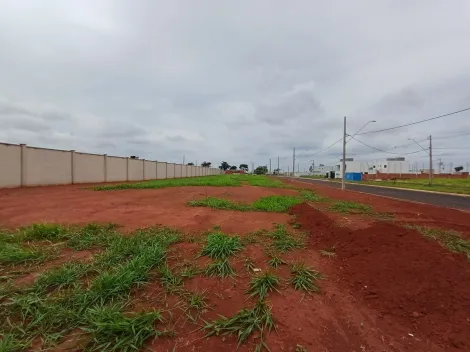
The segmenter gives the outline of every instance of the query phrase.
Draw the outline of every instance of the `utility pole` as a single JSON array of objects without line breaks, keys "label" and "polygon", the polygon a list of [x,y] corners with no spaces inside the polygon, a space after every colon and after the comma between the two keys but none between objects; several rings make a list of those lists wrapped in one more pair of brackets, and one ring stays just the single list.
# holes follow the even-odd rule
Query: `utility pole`
[{"label": "utility pole", "polygon": [[344,124],[343,143],[343,149],[342,168],[342,190],[345,190],[345,177],[346,159],[346,135],[347,137],[346,128],[346,115],[344,118]]},{"label": "utility pole", "polygon": [[252,161],[252,174],[254,174],[254,164]]},{"label": "utility pole", "polygon": [[298,173],[300,173],[300,166],[301,165],[297,164],[298,168]]},{"label": "utility pole", "polygon": [[278,160],[277,165],[278,175],[280,171],[279,162],[279,157],[278,155]]},{"label": "utility pole", "polygon": [[295,148],[293,148],[293,169],[292,176],[295,176]]},{"label": "utility pole", "polygon": [[271,174],[271,159],[269,159],[269,166],[270,164],[269,169],[269,174]]},{"label": "utility pole", "polygon": [[288,171],[287,175],[289,176],[290,174],[290,170],[288,165]]},{"label": "utility pole", "polygon": [[433,173],[432,153],[432,137],[430,134],[429,139],[429,175],[429,185],[432,185]]},{"label": "utility pole", "polygon": [[185,163],[185,155],[183,155],[183,166]]}]

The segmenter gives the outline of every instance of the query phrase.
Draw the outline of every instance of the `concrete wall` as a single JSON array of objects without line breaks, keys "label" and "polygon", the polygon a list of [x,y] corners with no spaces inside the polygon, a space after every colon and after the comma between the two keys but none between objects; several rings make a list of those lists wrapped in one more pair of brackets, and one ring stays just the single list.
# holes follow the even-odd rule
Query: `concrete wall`
[{"label": "concrete wall", "polygon": [[157,162],[157,179],[166,179],[166,173],[167,163],[165,162]]},{"label": "concrete wall", "polygon": [[129,181],[142,181],[143,179],[143,160],[137,159],[129,159],[128,169]]},{"label": "concrete wall", "polygon": [[118,182],[187,177],[195,177],[220,174],[220,170],[216,168],[206,168],[170,163],[103,155],[91,154],[70,151],[49,149],[10,144],[0,143],[0,188],[28,186],[88,183]]},{"label": "concrete wall", "polygon": [[28,186],[41,185],[67,184],[71,183],[72,175],[72,168],[71,151],[65,151],[37,148],[27,148],[27,152],[23,161],[26,172],[24,185]]},{"label": "concrete wall", "polygon": [[152,161],[145,160],[144,179],[147,180],[153,180],[157,178],[157,175],[156,162]]},{"label": "concrete wall", "polygon": [[173,163],[167,163],[167,178],[170,179],[175,178],[175,164]]},{"label": "concrete wall", "polygon": [[182,176],[182,171],[183,165],[179,164],[175,164],[175,178],[181,178]]},{"label": "concrete wall", "polygon": [[111,157],[107,156],[107,181],[112,182],[127,181],[127,158],[119,157]]},{"label": "concrete wall", "polygon": [[[105,175],[105,157],[102,155],[87,154],[75,152],[73,157],[74,161],[74,183],[97,183],[106,182]],[[69,181],[64,183],[70,183]]]},{"label": "concrete wall", "polygon": [[4,144],[0,144],[0,188],[13,187],[21,187],[21,146],[15,145]]}]

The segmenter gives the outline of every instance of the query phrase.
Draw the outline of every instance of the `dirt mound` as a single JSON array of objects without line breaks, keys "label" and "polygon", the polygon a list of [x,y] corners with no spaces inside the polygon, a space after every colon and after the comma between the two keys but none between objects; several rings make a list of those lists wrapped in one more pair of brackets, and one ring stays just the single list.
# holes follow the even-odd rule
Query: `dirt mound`
[{"label": "dirt mound", "polygon": [[367,229],[352,231],[345,228],[335,227],[325,215],[306,204],[301,204],[292,209],[293,214],[297,215],[302,227],[310,232],[312,246],[322,249],[329,246],[335,246],[337,257],[338,275],[342,277],[342,281],[360,301],[379,312],[379,316],[390,326],[390,330],[398,331],[393,325],[399,325],[404,336],[410,336],[421,341],[424,350],[470,350],[470,271],[470,264],[464,256],[451,253],[434,241],[426,239],[415,231],[385,222],[379,222]]}]

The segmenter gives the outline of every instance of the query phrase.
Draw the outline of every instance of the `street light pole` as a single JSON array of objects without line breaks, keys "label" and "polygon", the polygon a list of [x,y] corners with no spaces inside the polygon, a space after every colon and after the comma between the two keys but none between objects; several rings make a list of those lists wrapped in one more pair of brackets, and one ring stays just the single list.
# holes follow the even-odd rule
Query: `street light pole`
[{"label": "street light pole", "polygon": [[345,179],[346,155],[346,135],[347,137],[346,128],[346,116],[344,116],[344,122],[343,141],[343,149],[342,168],[342,190],[345,190]]},{"label": "street light pole", "polygon": [[430,134],[429,139],[429,175],[429,183],[430,187],[432,184],[433,174],[433,170],[432,153],[432,137]]}]

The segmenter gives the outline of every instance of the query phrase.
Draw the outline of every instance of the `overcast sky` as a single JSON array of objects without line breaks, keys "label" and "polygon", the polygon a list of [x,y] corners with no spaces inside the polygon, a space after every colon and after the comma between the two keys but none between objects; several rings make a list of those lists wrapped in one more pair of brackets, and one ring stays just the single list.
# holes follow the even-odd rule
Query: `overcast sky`
[{"label": "overcast sky", "polygon": [[[243,163],[267,164],[279,155],[284,168],[291,164],[292,147],[297,147],[301,169],[311,162],[331,164],[339,160],[341,144],[313,156],[311,155],[341,138],[343,116],[348,116],[348,131],[351,135],[371,119],[377,120],[365,127],[364,132],[419,120],[470,107],[470,2],[466,0],[448,2],[439,0],[341,1],[206,1],[108,0],[53,1],[1,0],[0,5],[0,141],[124,156],[132,155],[172,162],[208,160],[217,167],[222,159],[236,165]],[[426,136],[435,136],[435,155],[446,163],[465,164],[470,161],[470,135],[440,138],[470,132],[470,115],[469,111],[412,127],[357,137],[363,142],[377,148],[398,153],[409,153],[421,149],[416,145],[393,148],[410,143],[411,136],[427,147]],[[365,160],[399,155],[377,152],[353,140],[348,145],[348,156]],[[421,162],[427,161],[426,152],[407,155],[407,160]]]}]

